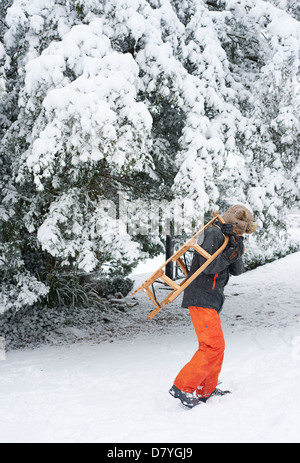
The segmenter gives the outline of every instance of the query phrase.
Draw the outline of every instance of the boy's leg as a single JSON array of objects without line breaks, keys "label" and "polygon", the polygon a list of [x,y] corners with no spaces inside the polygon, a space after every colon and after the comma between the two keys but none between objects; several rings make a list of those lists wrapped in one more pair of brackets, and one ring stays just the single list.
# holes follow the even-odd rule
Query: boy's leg
[{"label": "boy's leg", "polygon": [[209,397],[216,388],[218,383],[219,376],[222,366],[223,362],[224,354],[219,356],[220,357],[214,368],[211,370],[209,374],[200,385],[198,385],[196,392],[197,396],[200,397],[204,398]]},{"label": "boy's leg", "polygon": [[[190,307],[189,309],[194,327],[199,341],[199,347],[197,351],[190,361],[182,369],[177,376],[174,382],[175,386],[182,391],[191,393],[196,390],[201,397],[205,397],[209,396],[216,386],[215,382],[220,372],[223,360],[225,346],[223,334],[221,326],[220,317],[216,311],[212,309],[197,307]],[[201,389],[197,390],[199,386]]]}]

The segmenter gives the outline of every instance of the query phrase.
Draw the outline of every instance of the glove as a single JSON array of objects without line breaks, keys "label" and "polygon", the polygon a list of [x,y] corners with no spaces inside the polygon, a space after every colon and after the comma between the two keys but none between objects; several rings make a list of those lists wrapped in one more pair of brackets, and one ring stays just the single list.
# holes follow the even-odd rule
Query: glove
[{"label": "glove", "polygon": [[245,250],[243,241],[243,237],[235,235],[234,233],[230,236],[228,244],[223,253],[224,258],[226,259],[229,264],[231,264],[235,262],[241,257]]},{"label": "glove", "polygon": [[229,223],[223,223],[225,224],[221,224],[220,227],[223,234],[227,236],[231,236],[236,235],[233,229],[233,225]]}]

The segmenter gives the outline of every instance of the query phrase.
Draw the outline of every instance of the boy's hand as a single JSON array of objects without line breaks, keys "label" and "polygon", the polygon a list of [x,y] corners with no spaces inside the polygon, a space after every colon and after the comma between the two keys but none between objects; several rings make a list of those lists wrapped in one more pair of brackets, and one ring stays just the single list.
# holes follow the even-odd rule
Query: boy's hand
[{"label": "boy's hand", "polygon": [[225,224],[221,224],[220,228],[221,228],[222,233],[227,236],[232,236],[236,235],[233,228],[233,225],[229,223],[223,223]]},{"label": "boy's hand", "polygon": [[230,236],[229,241],[227,246],[223,252],[223,254],[227,261],[231,264],[233,263],[241,257],[245,250],[243,241],[243,237],[234,234]]}]

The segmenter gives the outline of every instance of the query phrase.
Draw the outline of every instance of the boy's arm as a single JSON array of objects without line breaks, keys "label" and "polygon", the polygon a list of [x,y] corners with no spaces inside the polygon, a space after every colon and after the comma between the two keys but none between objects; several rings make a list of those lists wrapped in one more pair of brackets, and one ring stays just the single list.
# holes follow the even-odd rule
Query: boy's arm
[{"label": "boy's arm", "polygon": [[241,256],[238,260],[229,266],[229,271],[231,275],[236,276],[240,275],[245,272],[244,264],[242,259]]},{"label": "boy's arm", "polygon": [[[236,250],[233,244],[229,243],[223,252],[218,256],[214,260],[203,272],[205,274],[214,274],[219,273],[229,267],[229,270],[232,275],[238,275],[244,272],[244,268],[243,263],[241,257],[232,257],[232,252],[234,255]],[[216,227],[211,227],[207,232],[202,243],[200,241],[199,245],[204,249],[211,255],[215,253],[222,245],[224,241],[224,236],[220,229]],[[206,259],[202,257],[199,253],[195,252],[194,258],[197,262],[193,262],[193,268],[196,263],[197,269],[206,262]]]}]

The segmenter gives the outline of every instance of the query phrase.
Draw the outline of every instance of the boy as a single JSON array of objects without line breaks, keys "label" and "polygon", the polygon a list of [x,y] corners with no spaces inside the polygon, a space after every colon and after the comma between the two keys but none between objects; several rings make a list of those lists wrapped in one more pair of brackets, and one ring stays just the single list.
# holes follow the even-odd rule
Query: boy
[{"label": "boy", "polygon": [[[241,275],[244,271],[242,256],[244,252],[243,233],[251,234],[256,230],[257,226],[250,211],[242,205],[233,206],[222,216],[226,223],[222,225],[218,222],[205,230],[204,237],[200,235],[203,242],[199,243],[208,253],[213,254],[224,243],[224,235],[229,236],[229,242],[225,249],[185,290],[182,305],[189,308],[191,317],[199,343],[199,347],[192,359],[182,369],[177,376],[172,387],[169,392],[174,397],[180,399],[184,406],[191,408],[206,400],[213,395],[223,395],[229,392],[217,390],[218,379],[223,363],[225,344],[220,318],[220,314],[224,301],[224,288],[228,282],[230,275]],[[206,261],[199,253],[195,252],[190,271],[189,277]]]}]

